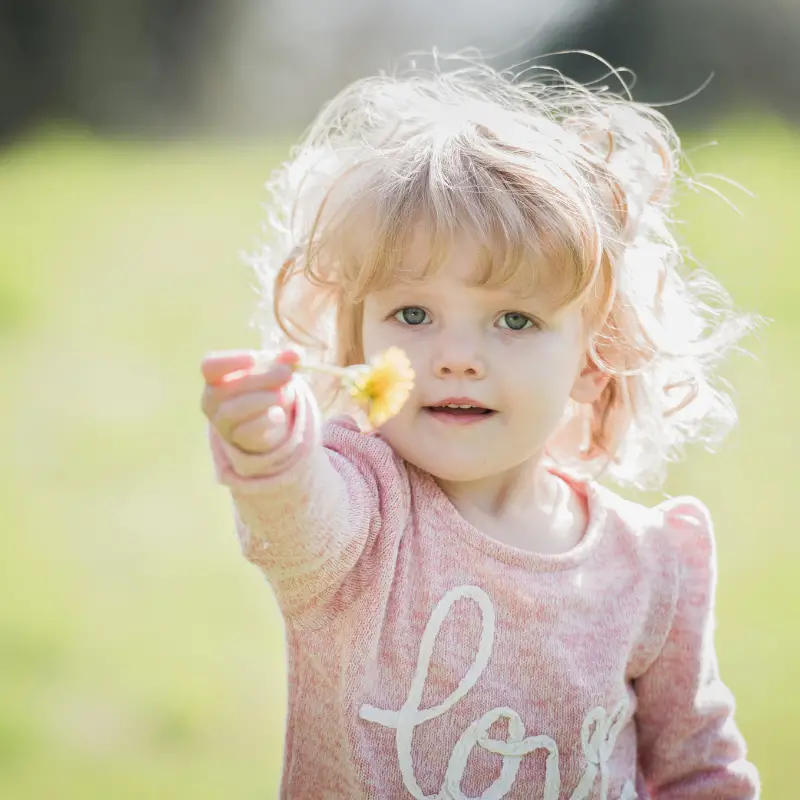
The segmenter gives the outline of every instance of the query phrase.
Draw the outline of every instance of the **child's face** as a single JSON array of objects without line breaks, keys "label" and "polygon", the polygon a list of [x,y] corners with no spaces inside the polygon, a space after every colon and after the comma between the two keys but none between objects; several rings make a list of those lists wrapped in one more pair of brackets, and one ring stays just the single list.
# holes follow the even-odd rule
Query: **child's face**
[{"label": "child's face", "polygon": [[[538,459],[561,419],[570,396],[582,403],[592,401],[603,387],[596,370],[586,369],[586,337],[579,307],[558,308],[544,298],[524,297],[510,287],[492,290],[468,284],[476,263],[475,249],[465,240],[452,249],[439,272],[424,283],[400,284],[369,294],[364,301],[363,340],[367,359],[393,345],[404,349],[416,373],[415,389],[401,412],[380,430],[401,457],[443,481],[471,481],[497,475]],[[490,411],[434,409],[444,403],[480,406]]]}]

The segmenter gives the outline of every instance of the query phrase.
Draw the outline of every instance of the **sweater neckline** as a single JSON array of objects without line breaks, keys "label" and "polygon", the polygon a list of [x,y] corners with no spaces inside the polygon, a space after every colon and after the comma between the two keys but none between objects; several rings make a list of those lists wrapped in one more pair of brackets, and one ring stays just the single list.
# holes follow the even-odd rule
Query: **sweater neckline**
[{"label": "sweater neckline", "polygon": [[582,538],[574,547],[564,553],[550,554],[524,550],[502,542],[486,534],[462,516],[454,504],[429,474],[412,467],[413,471],[420,476],[424,491],[432,505],[436,516],[442,524],[436,535],[455,535],[459,541],[464,542],[496,560],[538,571],[555,571],[572,568],[580,564],[593,552],[600,540],[605,527],[606,513],[600,494],[599,487],[595,482],[578,478],[551,466],[549,471],[561,479],[585,501],[587,512],[587,523]]}]

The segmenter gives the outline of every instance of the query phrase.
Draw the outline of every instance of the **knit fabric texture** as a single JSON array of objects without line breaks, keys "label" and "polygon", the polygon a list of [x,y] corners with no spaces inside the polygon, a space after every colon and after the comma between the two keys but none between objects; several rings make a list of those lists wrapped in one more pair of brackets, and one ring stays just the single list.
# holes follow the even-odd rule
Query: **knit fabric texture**
[{"label": "knit fabric texture", "polygon": [[286,621],[289,687],[281,798],[401,798],[543,800],[741,800],[759,797],[758,778],[733,719],[734,700],[719,676],[714,647],[715,548],[707,509],[694,498],[672,499],[652,509],[627,501],[600,485],[560,475],[585,503],[589,523],[581,542],[567,554],[545,555],[515,549],[486,536],[463,519],[431,477],[401,460],[378,434],[364,434],[346,418],[321,424],[308,390],[300,389],[291,433],[279,448],[265,456],[248,455],[227,445],[212,432],[211,445],[218,479],[231,490],[242,552],[269,580]]}]

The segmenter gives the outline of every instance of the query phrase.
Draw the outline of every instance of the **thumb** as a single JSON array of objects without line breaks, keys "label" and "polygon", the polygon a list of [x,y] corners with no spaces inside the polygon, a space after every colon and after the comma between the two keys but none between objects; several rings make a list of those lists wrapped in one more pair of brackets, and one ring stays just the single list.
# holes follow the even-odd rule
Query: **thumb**
[{"label": "thumb", "polygon": [[286,350],[278,354],[275,359],[276,363],[288,365],[294,367],[300,362],[300,355],[296,352],[292,350]]}]

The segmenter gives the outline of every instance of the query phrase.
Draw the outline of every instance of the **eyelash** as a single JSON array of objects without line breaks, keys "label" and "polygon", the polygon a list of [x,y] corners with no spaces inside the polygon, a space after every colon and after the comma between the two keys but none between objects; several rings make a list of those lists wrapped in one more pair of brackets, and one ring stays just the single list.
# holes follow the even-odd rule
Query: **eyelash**
[{"label": "eyelash", "polygon": [[[511,311],[502,313],[498,316],[498,320],[510,315],[518,316],[526,320],[529,324],[522,328],[516,329],[506,326],[497,326],[505,330],[510,330],[514,332],[519,332],[531,329],[541,329],[540,323],[529,315],[521,312]],[[419,327],[426,324],[431,324],[428,322],[410,323],[401,318],[402,312],[410,310],[418,310],[423,311],[426,316],[430,316],[424,308],[416,306],[404,306],[391,313],[390,317],[403,325],[410,327]]]},{"label": "eyelash", "polygon": [[398,309],[389,316],[401,324],[410,327],[418,327],[425,324],[430,324],[424,322],[413,324],[404,320],[401,316],[404,311],[413,310],[420,310],[427,316],[429,316],[427,311],[421,307],[413,306],[405,306]]},{"label": "eyelash", "polygon": [[511,315],[518,316],[525,320],[531,325],[526,325],[525,327],[518,329],[508,327],[504,327],[501,329],[507,329],[516,332],[532,329],[537,329],[541,327],[535,320],[528,315],[521,312],[512,311],[510,312],[504,312],[499,315],[498,319],[502,319],[507,316]]}]

